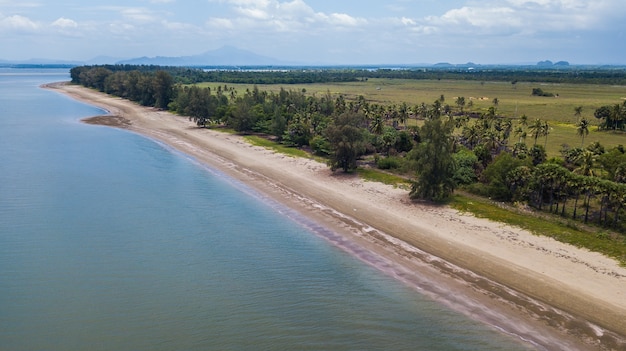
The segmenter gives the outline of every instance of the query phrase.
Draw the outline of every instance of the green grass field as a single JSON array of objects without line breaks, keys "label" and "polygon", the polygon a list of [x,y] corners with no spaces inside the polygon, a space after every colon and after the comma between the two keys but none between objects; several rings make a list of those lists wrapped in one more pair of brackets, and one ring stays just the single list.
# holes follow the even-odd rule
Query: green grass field
[{"label": "green grass field", "polygon": [[[473,107],[465,107],[466,111],[484,112],[493,105],[494,98],[498,99],[497,113],[502,116],[517,118],[524,114],[528,116],[530,121],[538,118],[549,121],[551,128],[546,149],[550,156],[558,156],[562,144],[579,147],[582,141],[576,132],[575,124],[578,118],[574,113],[575,106],[583,106],[582,117],[588,118],[593,125],[589,134],[585,139],[585,145],[598,140],[607,148],[626,143],[626,133],[600,132],[597,129],[598,120],[593,116],[594,111],[601,106],[622,103],[626,98],[626,86],[579,84],[549,84],[520,82],[514,85],[509,82],[496,82],[428,80],[370,79],[368,81],[345,83],[278,85],[257,85],[258,89],[277,92],[282,88],[286,90],[299,91],[305,89],[307,94],[320,96],[329,91],[333,96],[344,95],[348,100],[355,99],[362,94],[369,102],[383,104],[398,104],[406,101],[411,107],[423,103],[430,104],[444,95],[445,103],[455,107],[455,98],[465,96],[466,104],[472,101]],[[531,95],[532,88],[539,88],[548,93],[558,94],[558,97],[540,97]],[[252,89],[254,85],[244,84],[225,84],[234,88],[241,94],[247,89]],[[203,83],[199,86],[215,88],[219,85],[224,86],[224,83]],[[545,140],[541,139],[537,142],[543,145]],[[527,143],[532,144],[533,141],[527,138]]]}]

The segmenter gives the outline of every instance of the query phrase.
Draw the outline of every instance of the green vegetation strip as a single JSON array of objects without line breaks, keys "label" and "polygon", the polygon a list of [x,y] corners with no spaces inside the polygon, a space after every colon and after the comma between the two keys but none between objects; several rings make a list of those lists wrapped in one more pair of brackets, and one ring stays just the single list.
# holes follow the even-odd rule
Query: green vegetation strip
[{"label": "green vegetation strip", "polygon": [[566,243],[600,253],[617,260],[622,266],[626,266],[626,238],[622,235],[609,233],[598,228],[593,228],[586,230],[579,228],[580,224],[566,221],[558,216],[558,220],[552,219],[545,219],[532,213],[519,213],[510,209],[501,207],[491,201],[457,194],[451,202],[451,206],[459,211],[471,213],[475,216],[523,228],[535,234],[551,237],[558,241]]},{"label": "green vegetation strip", "polygon": [[[547,219],[542,218],[546,214],[524,213],[506,207],[500,206],[492,201],[478,197],[456,194],[449,204],[459,211],[471,213],[475,216],[526,229],[534,234],[551,237],[558,241],[600,253],[617,260],[622,266],[626,266],[626,236],[610,233],[598,228],[592,228],[588,230],[583,230],[580,223],[576,223],[557,217]],[[410,188],[411,181],[403,177],[391,174],[374,169],[359,167],[356,172],[362,179],[408,189]],[[250,135],[243,138],[253,145],[264,147],[273,151],[293,157],[312,158],[310,154],[303,150],[283,145],[259,136]]]},{"label": "green vegetation strip", "polygon": [[379,171],[379,170],[368,168],[358,168],[357,172],[361,178],[367,181],[378,182],[396,187],[404,188],[409,189],[411,182],[405,178],[395,175]]},{"label": "green vegetation strip", "polygon": [[298,157],[312,159],[314,158],[307,152],[303,150],[297,148],[284,145],[267,139],[260,136],[252,135],[248,135],[243,137],[246,141],[253,145],[263,147],[288,156],[294,157]]}]

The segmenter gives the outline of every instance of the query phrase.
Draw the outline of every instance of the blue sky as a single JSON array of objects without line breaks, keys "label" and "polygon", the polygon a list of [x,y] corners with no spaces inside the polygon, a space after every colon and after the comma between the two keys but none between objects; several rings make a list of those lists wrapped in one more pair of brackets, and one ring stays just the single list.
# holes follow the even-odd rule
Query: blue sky
[{"label": "blue sky", "polygon": [[88,60],[101,54],[120,58],[193,55],[228,45],[252,51],[258,54],[301,63],[356,64],[467,63],[534,63],[541,60],[566,61],[575,64],[626,64],[626,6],[622,0],[307,0],[75,0],[0,0],[0,59],[21,60],[40,58],[71,60]]}]

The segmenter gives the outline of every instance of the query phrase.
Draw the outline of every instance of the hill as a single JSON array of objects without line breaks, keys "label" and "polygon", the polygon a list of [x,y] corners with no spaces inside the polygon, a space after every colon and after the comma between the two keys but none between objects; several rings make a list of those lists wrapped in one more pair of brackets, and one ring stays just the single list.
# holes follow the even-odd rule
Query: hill
[{"label": "hill", "polygon": [[207,51],[199,55],[172,57],[159,56],[155,57],[143,57],[119,61],[118,64],[143,65],[178,66],[238,66],[253,65],[257,66],[278,65],[284,65],[289,63],[273,58],[259,55],[249,51],[240,49],[230,46],[225,46],[215,50]]}]

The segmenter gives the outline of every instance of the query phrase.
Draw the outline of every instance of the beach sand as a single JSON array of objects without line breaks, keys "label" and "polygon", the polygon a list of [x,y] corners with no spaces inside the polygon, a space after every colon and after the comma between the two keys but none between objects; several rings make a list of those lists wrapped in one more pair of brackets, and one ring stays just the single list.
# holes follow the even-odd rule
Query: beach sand
[{"label": "beach sand", "polygon": [[355,176],[331,172],[326,165],[310,159],[294,158],[248,144],[239,136],[196,127],[188,119],[67,83],[54,83],[45,87],[107,110],[109,115],[90,118],[84,122],[123,128],[161,142],[248,185],[262,194],[310,219],[310,227],[337,246],[393,276],[438,301],[504,332],[526,340],[540,349],[585,350],[603,349],[626,350],[626,270],[612,259],[513,227],[474,217],[443,206],[431,206],[410,201],[407,190],[373,182],[366,182]]}]

